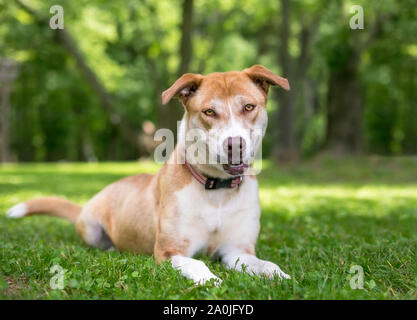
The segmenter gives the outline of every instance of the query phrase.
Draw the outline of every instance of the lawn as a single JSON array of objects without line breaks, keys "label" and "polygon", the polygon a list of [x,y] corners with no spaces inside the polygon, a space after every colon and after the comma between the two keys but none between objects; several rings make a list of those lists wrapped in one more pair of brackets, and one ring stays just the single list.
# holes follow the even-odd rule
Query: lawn
[{"label": "lawn", "polygon": [[[82,204],[106,185],[124,176],[145,172],[156,172],[158,167],[150,162],[86,164],[78,163],[15,164],[0,166],[0,299],[399,299],[417,299],[417,158],[398,158],[394,159],[373,157],[338,160],[323,158],[295,165],[275,166],[266,161],[260,177],[260,196],[262,208],[261,231],[256,251],[260,257],[277,263],[293,279],[282,282],[226,270],[219,262],[212,262],[204,258],[211,270],[223,280],[222,286],[194,286],[166,263],[158,267],[152,258],[113,251],[106,252],[84,246],[76,234],[74,226],[66,221],[50,217],[34,217],[23,219],[5,219],[4,212],[11,206],[32,197],[46,195],[58,195]],[[64,270],[64,290],[51,290],[50,281],[54,274],[49,272],[53,265],[60,265]],[[361,266],[364,272],[363,289],[351,289],[350,279],[358,273],[350,273],[351,266]]]}]

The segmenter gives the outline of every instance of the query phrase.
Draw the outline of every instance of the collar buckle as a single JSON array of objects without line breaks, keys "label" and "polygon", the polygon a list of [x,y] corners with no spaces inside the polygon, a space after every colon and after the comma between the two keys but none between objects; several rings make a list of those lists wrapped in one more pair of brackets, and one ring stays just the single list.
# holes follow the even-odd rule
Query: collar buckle
[{"label": "collar buckle", "polygon": [[224,180],[216,178],[207,178],[205,185],[205,189],[208,190],[218,189],[223,188],[233,188],[238,187],[241,183],[243,179],[242,175],[237,177],[235,178],[226,179]]},{"label": "collar buckle", "polygon": [[205,189],[207,190],[216,189],[217,183],[219,180],[215,178],[207,178],[207,179],[205,183]]}]

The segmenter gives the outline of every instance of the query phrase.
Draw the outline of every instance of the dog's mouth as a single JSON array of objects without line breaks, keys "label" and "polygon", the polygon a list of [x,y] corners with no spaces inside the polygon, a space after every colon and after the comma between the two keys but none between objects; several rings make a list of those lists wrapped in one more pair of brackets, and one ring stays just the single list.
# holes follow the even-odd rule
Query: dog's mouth
[{"label": "dog's mouth", "polygon": [[241,164],[223,164],[223,168],[228,174],[236,176],[238,175],[242,175],[249,166],[250,165],[243,163],[239,163]]},{"label": "dog's mouth", "polygon": [[[232,154],[233,153],[229,152],[227,158],[227,163],[223,163],[223,170],[230,175],[234,176],[238,176],[243,174],[250,165],[245,161],[243,159],[242,155],[242,151],[241,151],[237,159],[233,159]],[[218,156],[218,160],[220,160],[220,156]]]}]

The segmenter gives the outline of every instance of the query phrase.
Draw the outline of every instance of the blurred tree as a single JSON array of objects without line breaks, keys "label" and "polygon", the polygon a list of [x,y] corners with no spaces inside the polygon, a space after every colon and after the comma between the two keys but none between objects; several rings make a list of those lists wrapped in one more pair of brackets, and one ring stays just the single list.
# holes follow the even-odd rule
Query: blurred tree
[{"label": "blurred tree", "polygon": [[[183,0],[182,8],[181,39],[179,49],[179,53],[180,61],[176,77],[177,78],[186,73],[192,72],[191,67],[193,47],[193,40],[192,36],[193,24],[193,0]],[[163,118],[168,120],[160,124],[162,126],[171,129],[176,137],[177,129],[177,121],[180,121],[184,112],[183,108],[177,100],[173,100],[168,104],[169,111],[166,111],[167,116]],[[177,79],[171,78],[172,80],[166,85],[167,89]]]},{"label": "blurred tree", "polygon": [[390,19],[384,22],[384,34],[375,41],[369,49],[364,58],[365,62],[361,68],[361,77],[363,81],[365,93],[364,97],[366,106],[364,118],[365,138],[365,148],[372,152],[389,155],[408,154],[417,154],[417,105],[416,92],[417,84],[415,75],[417,71],[417,39],[414,35],[417,31],[417,11],[410,8],[416,8],[416,2],[404,0],[400,5],[396,2],[389,2],[384,9],[391,14]]},{"label": "blurred tree", "polygon": [[[308,80],[308,72],[311,62],[311,44],[313,43],[316,32],[320,25],[320,19],[321,11],[324,7],[322,1],[318,1],[306,4],[295,3],[295,8],[293,8],[290,0],[281,0],[281,22],[278,26],[277,31],[278,38],[277,63],[281,66],[283,75],[288,79],[292,88],[290,92],[285,92],[281,90],[276,90],[279,103],[279,109],[277,115],[278,141],[276,151],[278,158],[282,161],[293,161],[298,159],[301,145],[304,134],[305,125],[301,125],[297,131],[297,117],[300,117],[304,123],[309,120],[304,118],[306,108],[315,103],[314,99],[308,99],[308,90],[312,87]],[[298,55],[293,55],[290,40],[293,36],[291,30],[293,14],[299,23],[297,39]]]},{"label": "blurred tree", "polygon": [[0,62],[0,95],[1,99],[0,106],[0,122],[1,130],[0,128],[1,142],[1,162],[8,162],[10,159],[9,141],[10,105],[10,96],[11,86],[13,81],[16,77],[18,73],[18,66],[16,62],[12,60],[6,59],[2,59]]},{"label": "blurred tree", "polygon": [[[383,18],[378,15],[371,23],[368,15],[367,23],[368,26],[365,31],[348,29],[346,23],[341,23],[337,32],[338,36],[333,40],[332,44],[328,49],[327,61],[330,73],[328,87],[327,108],[326,148],[332,152],[337,154],[356,153],[360,151],[362,146],[362,141],[363,95],[359,81],[359,77],[358,73],[362,55],[367,48],[375,39],[381,35],[383,22],[388,18]],[[340,21],[347,21],[343,12],[344,8],[341,2],[337,2]]]},{"label": "blurred tree", "polygon": [[[134,129],[130,124],[117,110],[116,103],[112,96],[100,81],[94,71],[90,68],[81,52],[72,37],[66,29],[58,29],[50,31],[54,33],[55,38],[67,51],[76,61],[77,66],[97,95],[106,113],[108,114],[110,122],[119,130],[122,137],[136,150],[139,155],[141,154],[141,149],[138,130]],[[34,17],[40,24],[47,25],[49,24],[49,20],[41,16],[23,2],[19,0],[15,0],[19,6]]]},{"label": "blurred tree", "polygon": [[291,23],[291,4],[290,0],[281,0],[282,21],[278,33],[279,37],[278,41],[279,45],[278,56],[278,64],[281,65],[283,76],[287,78],[290,84],[293,88],[289,93],[280,91],[278,91],[279,95],[278,94],[280,105],[278,115],[278,148],[278,155],[281,160],[291,161],[298,158],[298,152],[296,144],[295,133],[295,92],[294,87],[295,83],[295,72],[293,67],[289,50],[290,27]]}]

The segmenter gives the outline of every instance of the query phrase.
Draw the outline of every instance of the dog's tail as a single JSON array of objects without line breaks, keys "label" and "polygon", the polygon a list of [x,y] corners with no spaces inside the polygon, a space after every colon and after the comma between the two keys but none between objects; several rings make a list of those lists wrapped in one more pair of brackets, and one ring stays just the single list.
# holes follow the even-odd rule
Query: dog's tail
[{"label": "dog's tail", "polygon": [[22,202],[16,205],[7,211],[6,215],[10,218],[19,218],[34,215],[41,215],[56,216],[60,217],[65,218],[72,222],[75,222],[81,211],[82,207],[65,199],[63,199],[56,197],[41,197]]}]

